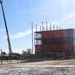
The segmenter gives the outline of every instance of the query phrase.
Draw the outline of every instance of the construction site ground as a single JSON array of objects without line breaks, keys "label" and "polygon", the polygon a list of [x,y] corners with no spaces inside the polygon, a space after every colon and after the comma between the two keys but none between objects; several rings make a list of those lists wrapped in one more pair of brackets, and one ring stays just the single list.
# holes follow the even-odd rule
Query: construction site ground
[{"label": "construction site ground", "polygon": [[75,75],[75,59],[70,59],[72,60],[55,60],[41,61],[37,62],[39,61],[35,62],[27,62],[24,60],[10,60],[1,62],[4,64],[0,64],[0,75]]}]

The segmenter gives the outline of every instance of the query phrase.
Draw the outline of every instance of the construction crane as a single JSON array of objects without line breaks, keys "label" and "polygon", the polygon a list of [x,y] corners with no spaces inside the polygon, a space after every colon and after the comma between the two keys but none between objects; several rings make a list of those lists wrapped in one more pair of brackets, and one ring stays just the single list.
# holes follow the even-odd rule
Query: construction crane
[{"label": "construction crane", "polygon": [[8,30],[7,24],[4,11],[2,0],[0,0],[0,2],[2,10],[4,20],[6,32],[8,45],[9,51],[9,56],[11,56],[12,52],[10,40]]}]

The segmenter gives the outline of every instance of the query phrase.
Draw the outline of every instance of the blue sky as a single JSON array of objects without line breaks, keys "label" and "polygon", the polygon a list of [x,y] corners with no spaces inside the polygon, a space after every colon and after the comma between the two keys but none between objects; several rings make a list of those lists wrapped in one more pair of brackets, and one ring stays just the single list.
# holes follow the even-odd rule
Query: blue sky
[{"label": "blue sky", "polygon": [[[13,52],[19,52],[19,53],[23,51],[21,50],[25,50],[29,48],[32,48],[31,39],[32,41],[31,34],[31,24],[33,21],[34,25],[34,31],[35,29],[36,23],[38,26],[38,30],[40,25],[41,25],[42,21],[44,22],[44,26],[47,20],[48,22],[48,26],[50,22],[51,23],[64,29],[67,28],[74,28],[75,30],[75,0],[3,0],[3,4],[6,17],[8,28],[9,31],[11,44]],[[5,29],[3,17],[1,7],[0,8],[0,49],[1,49],[6,52],[8,52],[8,46],[7,42]]]}]

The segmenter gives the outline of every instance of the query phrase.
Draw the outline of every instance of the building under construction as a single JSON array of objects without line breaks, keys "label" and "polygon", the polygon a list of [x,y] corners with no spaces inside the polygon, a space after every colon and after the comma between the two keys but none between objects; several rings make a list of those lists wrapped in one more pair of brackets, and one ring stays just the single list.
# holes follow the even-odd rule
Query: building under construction
[{"label": "building under construction", "polygon": [[75,46],[75,30],[73,29],[61,29],[57,30],[53,30],[41,31],[36,31],[35,34],[35,51],[36,57],[45,58],[60,59],[67,59],[74,58]]}]

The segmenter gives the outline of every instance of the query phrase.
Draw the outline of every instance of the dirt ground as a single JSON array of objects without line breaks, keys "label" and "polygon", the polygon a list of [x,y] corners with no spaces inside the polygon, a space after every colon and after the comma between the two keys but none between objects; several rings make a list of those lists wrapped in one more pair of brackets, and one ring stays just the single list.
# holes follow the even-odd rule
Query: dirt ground
[{"label": "dirt ground", "polygon": [[[11,61],[7,62],[9,61],[3,61],[3,65],[0,64],[0,75],[75,75],[75,59],[71,60],[55,60],[45,61],[35,62],[31,62],[23,63],[24,62],[26,61],[16,60],[18,61],[15,60]],[[22,63],[20,63],[21,61]]]}]

